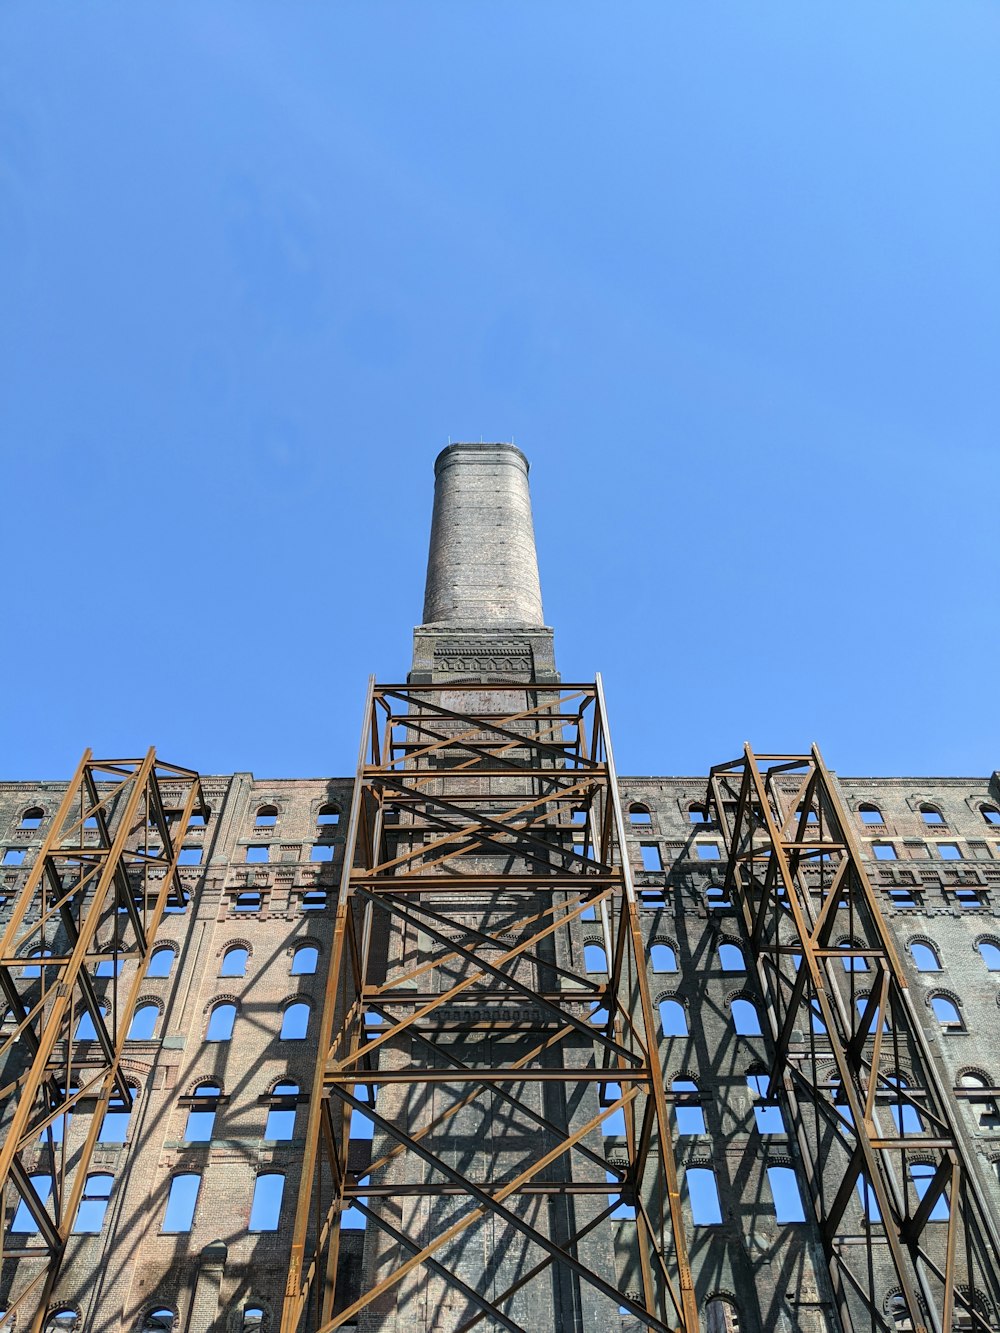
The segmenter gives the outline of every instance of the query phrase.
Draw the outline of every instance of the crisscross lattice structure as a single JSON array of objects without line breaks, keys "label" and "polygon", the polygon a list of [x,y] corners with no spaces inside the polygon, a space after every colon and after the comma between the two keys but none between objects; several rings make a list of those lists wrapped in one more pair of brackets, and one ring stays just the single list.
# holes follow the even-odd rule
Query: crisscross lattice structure
[{"label": "crisscross lattice structure", "polygon": [[[694,1331],[698,1325],[685,1249],[657,1037],[599,681],[581,686],[489,684],[371,685],[348,835],[282,1330],[325,1332],[349,1324],[360,1328],[531,1328],[532,1295],[541,1290],[558,1327],[613,1327],[628,1312],[650,1329]],[[336,1272],[344,1234],[365,1219],[362,1296],[337,1302]],[[617,1133],[600,1132],[613,1117]]]}]

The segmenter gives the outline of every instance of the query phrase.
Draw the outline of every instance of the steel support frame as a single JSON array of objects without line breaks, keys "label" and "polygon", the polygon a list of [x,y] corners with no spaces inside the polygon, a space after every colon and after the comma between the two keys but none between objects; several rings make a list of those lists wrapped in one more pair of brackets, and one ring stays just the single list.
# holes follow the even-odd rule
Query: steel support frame
[{"label": "steel support frame", "polygon": [[[0,1036],[0,1108],[4,1108],[4,1136],[0,1148],[0,1260],[31,1266],[29,1280],[13,1293],[0,1329],[11,1327],[18,1314],[27,1318],[24,1328],[39,1333],[50,1302],[82,1195],[103,1116],[113,1095],[131,1108],[133,1094],[121,1070],[122,1052],[159,924],[168,905],[183,908],[186,899],[177,865],[192,813],[207,817],[197,772],[159,761],[152,747],[142,758],[97,760],[88,749],[77,766],[0,939],[0,997],[13,1025]],[[68,1157],[65,1118],[74,1110],[91,1113],[85,1143]],[[15,1239],[9,1228],[22,1201],[35,1222],[37,1240]],[[84,1042],[75,1041],[76,1024],[87,1014],[95,1036]],[[30,1176],[49,1176],[50,1196],[42,1199]],[[101,962],[110,963],[111,978],[94,979]],[[163,783],[171,789],[170,815],[164,800]]]},{"label": "steel support frame", "polygon": [[[585,685],[370,685],[338,902],[281,1332],[326,1333],[353,1321],[419,1266],[462,1294],[473,1312],[462,1325],[517,1329],[508,1304],[514,1293],[555,1265],[592,1286],[651,1329],[696,1333],[698,1320],[688,1262],[657,1036],[600,680]],[[475,1180],[434,1149],[434,1131],[486,1092],[537,1124],[547,1148],[510,1180]],[[529,1239],[536,1260],[505,1291],[491,1295],[441,1263],[449,1241],[487,1214]],[[352,1303],[336,1309],[335,1286],[343,1214],[353,1204],[398,1247],[390,1270]],[[577,1245],[624,1202],[635,1209],[636,1267],[643,1281],[641,1298],[620,1289],[615,1275],[592,1272],[578,1258]],[[522,1196],[589,1193],[600,1197],[601,1210],[562,1245],[522,1219],[513,1207]],[[377,1204],[385,1194],[437,1198],[443,1193],[465,1197],[468,1207],[441,1235],[407,1235]],[[598,1113],[571,1129],[553,1124],[526,1103],[524,1089],[541,1080],[562,1083],[570,1094],[588,1082],[603,1088]],[[418,1089],[445,1087],[451,1101],[428,1122],[401,1123],[384,1114],[374,1091],[392,1082]],[[529,1037],[518,1059],[468,1068],[449,1050],[446,1039],[458,1031]],[[501,933],[471,929],[461,906],[470,894],[524,902]],[[591,908],[601,927],[609,972],[599,978],[552,958],[581,960],[579,920]],[[386,966],[376,955],[384,923],[422,933],[423,957]],[[627,1163],[610,1167],[601,1149],[600,1124],[619,1110],[625,1113]],[[352,1152],[352,1116],[360,1111],[374,1123],[380,1156],[359,1166]],[[509,873],[481,870],[474,857],[505,856]],[[379,1055],[410,1048],[413,1058],[380,1070]],[[584,1037],[586,1062],[567,1057],[562,1044]],[[378,1177],[393,1162],[392,1189]],[[529,1005],[533,1020],[511,1011]]]},{"label": "steel support frame", "polygon": [[[725,887],[738,912],[764,1000],[773,1049],[769,1094],[780,1092],[797,1138],[843,1329],[853,1333],[898,1327],[884,1307],[885,1255],[914,1330],[950,1333],[958,1317],[980,1333],[1000,1328],[1000,1236],[981,1188],[956,1103],[937,1066],[845,805],[817,747],[808,754],[757,756],[747,744],[740,759],[711,769],[708,800],[729,847]],[[916,1189],[913,1166],[922,1170],[923,1190]]]}]

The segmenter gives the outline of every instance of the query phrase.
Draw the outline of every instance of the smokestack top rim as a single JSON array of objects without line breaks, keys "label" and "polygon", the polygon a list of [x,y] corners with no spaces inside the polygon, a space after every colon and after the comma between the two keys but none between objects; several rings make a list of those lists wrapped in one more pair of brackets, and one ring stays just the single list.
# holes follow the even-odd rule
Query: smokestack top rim
[{"label": "smokestack top rim", "polygon": [[[455,442],[442,449],[435,460],[434,471],[436,477],[445,464],[453,460],[453,456],[460,454],[471,455],[483,455],[490,453],[495,460],[498,453],[512,454],[523,465],[526,475],[530,469],[529,461],[523,451],[512,443],[504,442]],[[482,457],[479,461],[490,461]],[[468,461],[477,461],[475,457]]]}]

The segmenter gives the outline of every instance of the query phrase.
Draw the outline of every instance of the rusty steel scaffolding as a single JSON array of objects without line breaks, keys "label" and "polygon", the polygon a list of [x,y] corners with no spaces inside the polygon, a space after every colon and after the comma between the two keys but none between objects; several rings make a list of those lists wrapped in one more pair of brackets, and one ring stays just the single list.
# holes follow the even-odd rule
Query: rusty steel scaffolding
[{"label": "rusty steel scaffolding", "polygon": [[[520,1329],[514,1299],[537,1278],[574,1283],[652,1329],[693,1333],[699,1327],[686,1251],[663,1075],[600,680],[585,685],[370,685],[340,890],[281,1333],[328,1333],[367,1313],[378,1319],[409,1274],[464,1302],[461,1327]],[[478,1172],[457,1158],[446,1129],[483,1100],[532,1128],[526,1160]],[[457,1264],[455,1243],[483,1218],[524,1248],[516,1279],[489,1286],[483,1252],[471,1268]],[[365,1219],[365,1279],[358,1299],[337,1298],[336,1277],[349,1209]],[[634,1286],[585,1262],[585,1246],[602,1227],[630,1235]],[[573,1227],[557,1238],[529,1209],[542,1203],[562,1207],[576,1199]],[[606,972],[596,975],[584,966],[581,919],[604,941]],[[539,1107],[539,1088],[555,1085],[577,1111],[557,1124]],[[612,1115],[624,1119],[617,1153],[605,1158],[600,1127]],[[437,1231],[425,1218],[444,1198],[455,1209]],[[369,1139],[351,1133],[365,1118]],[[474,1060],[455,1052],[479,1049]]]},{"label": "rusty steel scaffolding", "polygon": [[[168,906],[182,911],[186,899],[177,868],[183,839],[194,811],[207,818],[197,773],[158,761],[152,748],[142,758],[97,760],[86,750],[51,822],[43,845],[18,895],[0,943],[0,986],[9,1024],[0,1041],[0,1105],[6,1105],[0,1149],[0,1263],[14,1259],[29,1278],[13,1291],[0,1328],[10,1327],[19,1313],[28,1317],[24,1329],[40,1330],[79,1207],[103,1116],[113,1096],[122,1108],[132,1108],[132,1091],[119,1065],[157,927]],[[70,1112],[89,1112],[90,1121],[84,1147],[67,1159],[65,1126]],[[21,1206],[30,1214],[33,1230],[11,1231]],[[88,1022],[85,1041],[77,1038],[79,1021]],[[163,783],[170,785],[170,806],[165,803]],[[49,1188],[35,1188],[41,1178]]]},{"label": "rusty steel scaffolding", "polygon": [[[934,1058],[844,803],[817,749],[798,755],[755,755],[748,745],[740,759],[712,768],[708,799],[728,843],[726,890],[735,904],[752,954],[773,1041],[770,1093],[780,1093],[792,1121],[827,1259],[841,1326],[852,1333],[903,1328],[941,1333],[964,1327],[982,1333],[1000,1328],[1000,1244],[955,1102]],[[893,1294],[886,1309],[887,1273]]]}]

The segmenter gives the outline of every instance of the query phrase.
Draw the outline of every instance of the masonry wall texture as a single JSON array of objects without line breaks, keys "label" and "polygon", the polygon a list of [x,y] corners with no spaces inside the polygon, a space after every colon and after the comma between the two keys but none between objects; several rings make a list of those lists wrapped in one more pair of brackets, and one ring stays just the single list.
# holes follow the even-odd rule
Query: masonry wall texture
[{"label": "masonry wall texture", "polygon": [[[269,780],[238,773],[203,778],[212,817],[185,840],[201,862],[183,868],[191,904],[166,918],[158,940],[174,952],[168,976],[149,977],[141,995],[159,1010],[152,1037],[131,1042],[125,1069],[139,1096],[129,1122],[102,1136],[91,1169],[115,1178],[99,1233],[73,1236],[50,1326],[105,1333],[171,1326],[150,1321],[152,1311],[169,1310],[175,1329],[198,1333],[277,1328],[286,1279],[307,1097],[317,1050],[309,1038],[321,1003],[332,931],[332,902],[343,859],[343,812],[350,808],[351,777]],[[660,1036],[665,1078],[696,1084],[704,1123],[689,1113],[677,1122],[680,1171],[710,1165],[717,1181],[722,1221],[696,1225],[685,1202],[692,1269],[707,1328],[818,1333],[837,1328],[825,1266],[811,1222],[777,1222],[766,1168],[800,1165],[796,1146],[775,1116],[761,1118],[747,1076],[768,1067],[765,1038],[735,1032],[731,1002],[756,995],[737,918],[719,891],[724,852],[718,829],[703,816],[707,777],[628,777],[621,779],[654,1001],[677,999],[685,1009],[688,1036]],[[1000,1081],[1000,774],[975,777],[839,778],[841,793],[851,811],[944,1077],[953,1088],[976,1076],[992,1087]],[[543,626],[524,457],[509,446],[459,446],[440,456],[425,615],[415,640],[414,679],[554,680],[551,632]],[[7,919],[64,788],[59,782],[0,782],[0,927]],[[988,1100],[959,1107],[983,1186],[1000,1215],[1000,1114]],[[164,1224],[171,1183],[181,1172],[200,1177],[191,1230],[169,1233]],[[276,1229],[250,1230],[255,1183],[270,1172],[284,1183]],[[196,1090],[208,1082],[220,1087],[210,1139],[185,1137]],[[355,1292],[374,1262],[358,1228],[345,1246],[340,1283]],[[211,1010],[222,1002],[237,1006],[230,1040],[207,1039]],[[283,1015],[297,1001],[309,1007],[304,1035],[282,1038]],[[84,1142],[87,1115],[73,1115],[64,1136],[70,1160]],[[0,1311],[24,1278],[11,1260],[0,1274]],[[931,1006],[936,995],[952,999],[961,1022],[943,1026]],[[233,948],[246,949],[245,975],[220,975]],[[556,1306],[525,1327],[565,1327]],[[864,1236],[860,1199],[844,1226]],[[315,970],[303,969],[303,945],[316,949]],[[284,1081],[300,1090],[275,1100],[274,1088]],[[271,1109],[296,1112],[272,1121],[272,1138],[265,1133]],[[430,1311],[426,1328],[450,1327]],[[617,1147],[611,1133],[604,1142],[612,1161]],[[606,1315],[586,1333],[604,1333]],[[883,1309],[894,1294],[887,1278]]]}]

